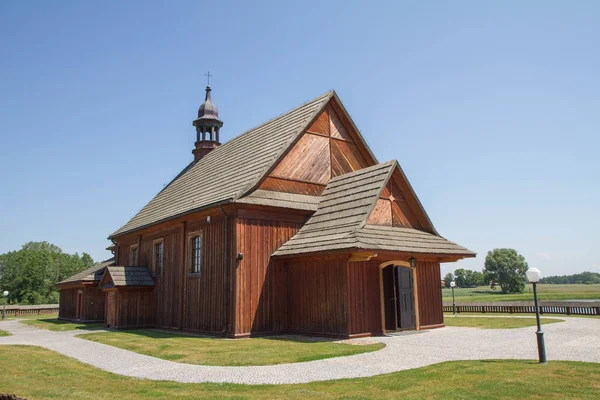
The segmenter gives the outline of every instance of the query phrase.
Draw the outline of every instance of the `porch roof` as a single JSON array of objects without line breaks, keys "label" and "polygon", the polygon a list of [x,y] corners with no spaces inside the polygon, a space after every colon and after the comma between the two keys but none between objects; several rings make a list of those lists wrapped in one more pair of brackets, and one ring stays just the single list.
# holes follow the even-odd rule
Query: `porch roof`
[{"label": "porch roof", "polygon": [[105,289],[128,286],[133,287],[146,286],[154,286],[155,284],[151,275],[147,268],[142,266],[110,266],[106,268],[99,288]]},{"label": "porch roof", "polygon": [[105,267],[109,266],[114,264],[114,257],[113,257],[80,272],[64,280],[57,283],[59,285],[70,283],[83,282],[91,282],[98,281],[102,278],[104,271]]},{"label": "porch roof", "polygon": [[399,167],[397,161],[393,160],[336,177],[331,180],[322,194],[317,210],[298,233],[276,251],[272,256],[293,256],[302,254],[335,251],[373,250],[446,256],[475,257],[475,253],[440,236],[433,228],[429,232],[407,227],[368,224],[369,217],[392,174]]}]

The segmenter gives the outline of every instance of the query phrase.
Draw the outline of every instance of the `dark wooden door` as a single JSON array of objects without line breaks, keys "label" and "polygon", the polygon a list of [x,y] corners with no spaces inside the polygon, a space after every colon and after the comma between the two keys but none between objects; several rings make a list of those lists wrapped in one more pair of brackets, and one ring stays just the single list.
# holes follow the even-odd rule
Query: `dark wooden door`
[{"label": "dark wooden door", "polygon": [[396,281],[398,304],[397,309],[398,329],[414,329],[416,325],[415,311],[414,306],[413,285],[412,272],[410,268],[402,267],[396,267]]},{"label": "dark wooden door", "polygon": [[397,316],[397,302],[396,291],[395,266],[390,266],[384,268],[382,272],[383,276],[383,287],[384,309],[385,330],[389,331],[394,331],[398,329]]}]

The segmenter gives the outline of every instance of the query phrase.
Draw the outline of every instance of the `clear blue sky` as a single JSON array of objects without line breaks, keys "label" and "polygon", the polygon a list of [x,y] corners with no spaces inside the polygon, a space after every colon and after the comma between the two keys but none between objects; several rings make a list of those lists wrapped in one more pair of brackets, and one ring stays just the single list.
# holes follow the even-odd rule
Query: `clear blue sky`
[{"label": "clear blue sky", "polygon": [[480,253],[476,259],[446,265],[443,272],[460,267],[481,269],[488,249],[512,246],[547,275],[600,269],[599,241],[600,206],[600,73],[600,1],[394,2],[259,2],[191,1],[159,2],[3,1],[0,10],[0,253],[19,248],[27,240],[47,240],[70,252],[88,252],[97,260],[109,257],[106,237],[129,219],[190,161],[195,133],[191,123],[204,94],[205,71],[211,70],[213,91],[224,125],[221,138],[226,140],[334,87],[380,161],[398,159],[441,235]]}]

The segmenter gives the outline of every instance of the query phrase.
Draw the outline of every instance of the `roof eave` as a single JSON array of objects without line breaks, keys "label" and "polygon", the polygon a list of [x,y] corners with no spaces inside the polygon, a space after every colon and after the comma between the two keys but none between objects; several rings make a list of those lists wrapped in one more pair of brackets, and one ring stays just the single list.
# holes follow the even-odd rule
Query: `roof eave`
[{"label": "roof eave", "polygon": [[221,206],[221,205],[233,203],[233,197],[228,198],[228,199],[213,203],[200,207],[166,218],[134,228],[121,232],[118,230],[109,236],[108,239],[109,240],[143,229],[153,226],[176,219],[181,217],[212,208]]}]

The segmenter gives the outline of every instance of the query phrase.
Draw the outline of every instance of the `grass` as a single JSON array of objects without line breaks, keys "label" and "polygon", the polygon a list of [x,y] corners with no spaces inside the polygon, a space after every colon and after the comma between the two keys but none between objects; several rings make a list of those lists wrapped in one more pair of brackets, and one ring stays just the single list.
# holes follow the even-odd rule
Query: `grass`
[{"label": "grass", "polygon": [[[58,318],[58,313],[35,314],[24,315],[20,315],[16,317],[15,316],[8,313],[7,312],[5,319],[5,320],[24,319],[49,319],[54,318],[54,319]],[[0,320],[1,323],[3,321],[1,320]]]},{"label": "grass", "polygon": [[0,330],[0,337],[11,336],[11,333],[8,332],[3,330]]},{"label": "grass", "polygon": [[101,323],[82,323],[60,320],[56,318],[41,318],[39,319],[29,319],[21,321],[21,323],[38,328],[53,331],[85,330],[90,330],[101,329],[105,326]]},{"label": "grass", "polygon": [[575,362],[550,361],[545,367],[533,361],[470,361],[448,362],[421,368],[367,378],[339,380],[292,385],[189,384],[128,378],[103,371],[42,348],[26,346],[0,346],[0,357],[5,367],[0,369],[0,386],[2,393],[13,393],[30,400],[61,399],[116,399],[122,400],[143,399],[293,399],[344,399],[348,400],[369,399],[396,399],[401,398],[424,399],[504,399],[508,398],[531,399],[597,399],[600,391],[600,364]]},{"label": "grass", "polygon": [[[600,284],[587,285],[583,284],[538,284],[538,295],[540,300],[600,300]],[[510,301],[533,301],[532,287],[529,283],[524,292],[520,294],[502,294],[501,289],[492,290],[487,286],[481,286],[474,288],[455,288],[455,297],[456,303],[481,302]],[[452,289],[443,288],[442,293],[444,303],[452,303]]]},{"label": "grass", "polygon": [[[459,315],[455,316],[451,316],[445,315],[444,322],[446,326],[467,327],[471,327],[483,329],[500,329],[521,328],[531,326],[536,326],[536,320],[535,318],[487,317],[472,317]],[[545,324],[564,322],[560,319],[542,318],[540,320],[542,325]]]},{"label": "grass", "polygon": [[82,334],[78,337],[159,358],[183,363],[208,365],[233,366],[266,365],[303,362],[327,358],[346,356],[379,350],[385,346],[381,343],[362,345],[355,345],[336,343],[329,341],[283,337],[274,337],[231,340],[173,333],[149,329],[143,330]]}]

